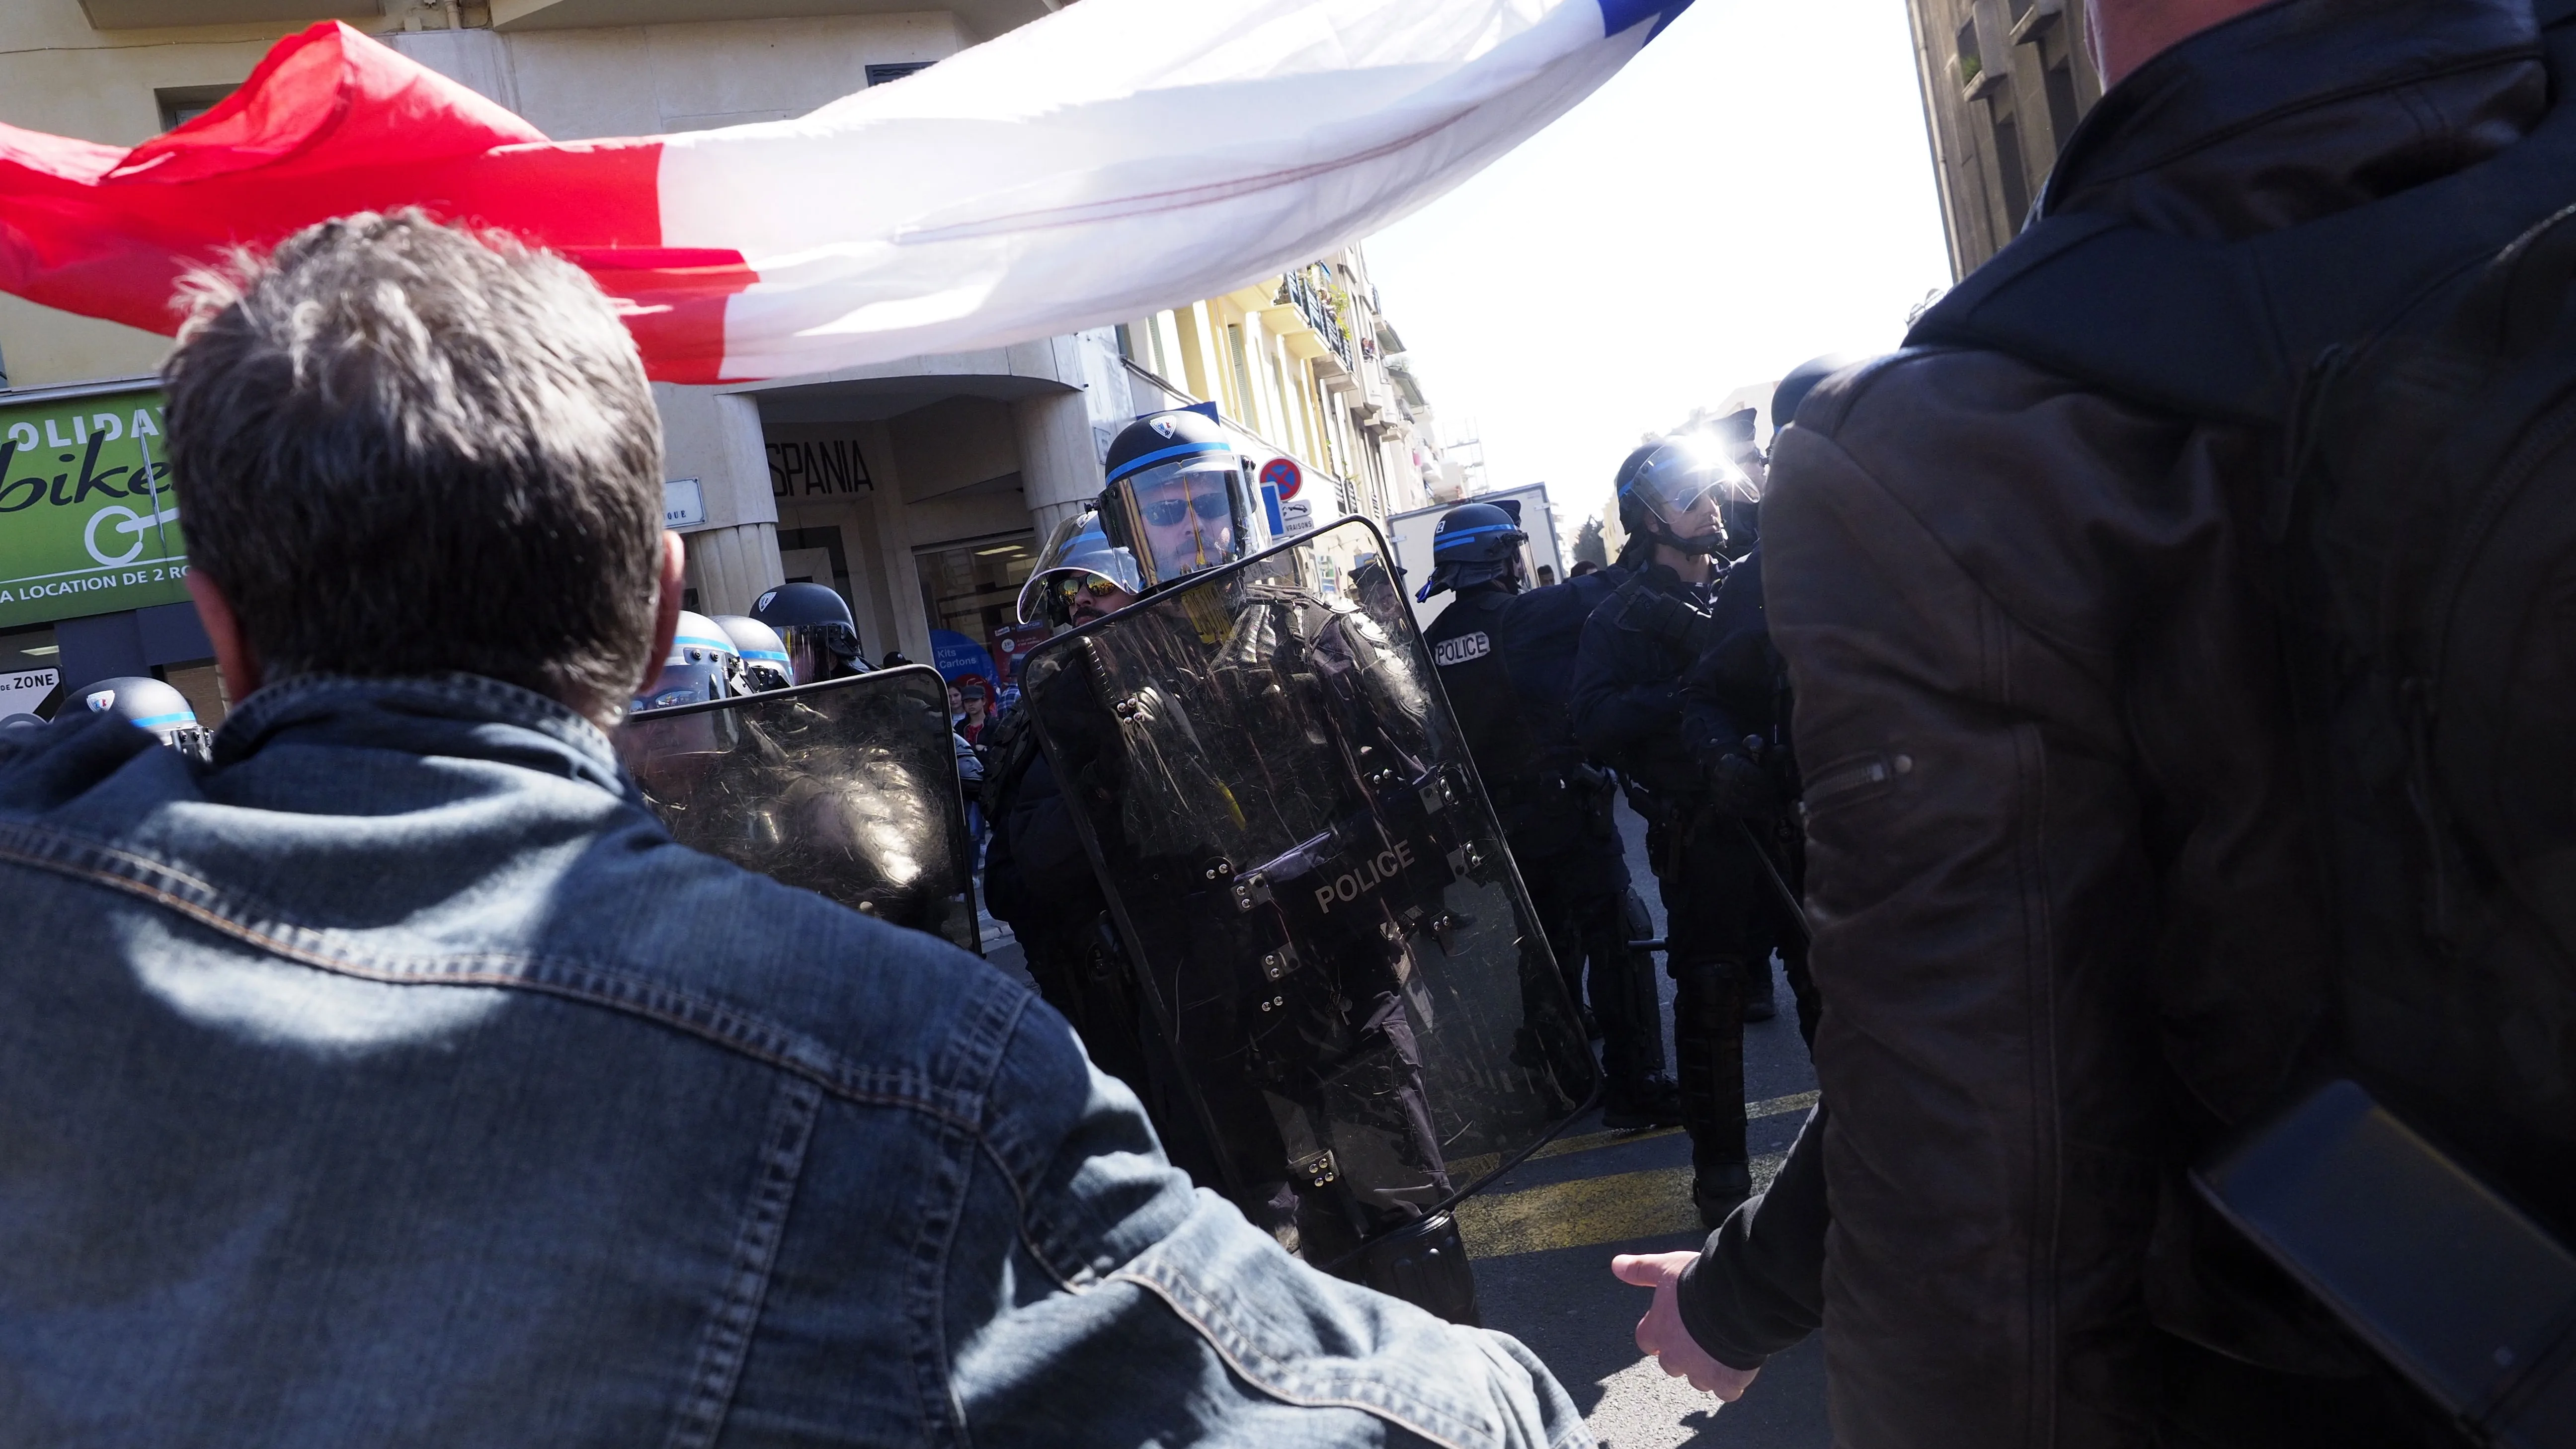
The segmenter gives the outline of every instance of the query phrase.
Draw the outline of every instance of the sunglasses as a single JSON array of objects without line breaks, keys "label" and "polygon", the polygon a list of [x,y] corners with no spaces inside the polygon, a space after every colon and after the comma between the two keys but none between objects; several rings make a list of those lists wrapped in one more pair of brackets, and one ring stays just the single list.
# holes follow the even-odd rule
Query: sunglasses
[{"label": "sunglasses", "polygon": [[1087,596],[1095,600],[1105,600],[1124,591],[1118,583],[1101,575],[1089,575],[1081,577],[1059,576],[1051,581],[1052,587],[1059,598],[1069,605]]},{"label": "sunglasses", "polygon": [[1222,490],[1195,494],[1186,498],[1167,497],[1141,501],[1137,509],[1147,524],[1157,527],[1167,527],[1179,523],[1193,510],[1201,519],[1213,522],[1230,516],[1232,505],[1230,497]]}]

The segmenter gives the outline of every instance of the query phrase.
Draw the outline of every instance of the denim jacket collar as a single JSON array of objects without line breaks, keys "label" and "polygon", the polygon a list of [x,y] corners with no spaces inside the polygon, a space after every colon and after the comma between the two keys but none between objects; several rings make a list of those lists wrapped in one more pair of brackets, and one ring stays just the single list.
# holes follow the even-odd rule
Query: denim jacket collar
[{"label": "denim jacket collar", "polygon": [[641,807],[644,796],[621,766],[611,741],[597,726],[565,705],[523,688],[471,673],[378,678],[322,674],[296,676],[258,689],[232,710],[214,735],[213,762],[219,768],[247,758],[276,738],[308,734],[330,744],[497,761],[593,784]]}]

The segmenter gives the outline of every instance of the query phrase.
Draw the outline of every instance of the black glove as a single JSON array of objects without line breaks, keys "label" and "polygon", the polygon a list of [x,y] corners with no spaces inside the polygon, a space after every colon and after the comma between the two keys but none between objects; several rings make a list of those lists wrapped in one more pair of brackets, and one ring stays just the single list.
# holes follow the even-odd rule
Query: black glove
[{"label": "black glove", "polygon": [[1750,754],[1739,748],[1723,750],[1708,761],[1703,772],[1714,803],[1728,813],[1741,816],[1765,816],[1778,813],[1785,802],[1770,772]]}]

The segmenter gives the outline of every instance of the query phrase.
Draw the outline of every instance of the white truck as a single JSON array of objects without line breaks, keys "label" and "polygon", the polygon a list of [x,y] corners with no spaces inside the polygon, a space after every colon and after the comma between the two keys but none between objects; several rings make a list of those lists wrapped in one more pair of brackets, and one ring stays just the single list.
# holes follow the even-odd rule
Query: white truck
[{"label": "white truck", "polygon": [[[1516,502],[1528,543],[1524,547],[1524,567],[1533,586],[1542,581],[1541,568],[1548,570],[1544,578],[1560,583],[1566,576],[1569,561],[1562,552],[1555,519],[1544,483],[1479,493],[1461,501],[1506,506]],[[1386,530],[1404,574],[1404,589],[1408,600],[1428,581],[1433,565],[1432,540],[1440,518],[1459,504],[1445,504],[1388,516]],[[1418,626],[1427,628],[1454,595],[1444,593],[1413,606]]]}]

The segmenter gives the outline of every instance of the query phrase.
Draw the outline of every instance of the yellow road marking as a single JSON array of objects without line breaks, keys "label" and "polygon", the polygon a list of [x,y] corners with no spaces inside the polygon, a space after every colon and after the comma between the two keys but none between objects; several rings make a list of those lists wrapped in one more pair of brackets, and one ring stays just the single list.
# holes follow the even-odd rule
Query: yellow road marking
[{"label": "yellow road marking", "polygon": [[[1455,1208],[1457,1222],[1472,1258],[1489,1258],[1704,1230],[1691,1196],[1692,1168],[1680,1166],[1570,1181],[1507,1194],[1470,1197]],[[1751,1165],[1755,1192],[1763,1191],[1776,1176],[1786,1153],[1757,1156]]]},{"label": "yellow road marking", "polygon": [[[1529,1162],[1678,1134],[1679,1128],[1605,1131],[1555,1139],[1535,1149],[1525,1161]],[[1815,1105],[1820,1093],[1810,1091],[1752,1103],[1747,1106],[1747,1121],[1805,1112]],[[1492,1170],[1501,1161],[1498,1154],[1484,1154],[1474,1157],[1454,1160],[1447,1164],[1453,1181],[1470,1181]]]}]

